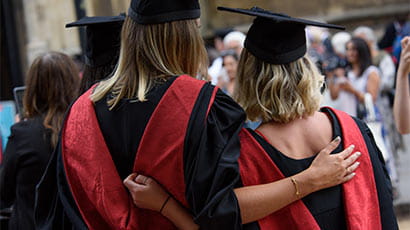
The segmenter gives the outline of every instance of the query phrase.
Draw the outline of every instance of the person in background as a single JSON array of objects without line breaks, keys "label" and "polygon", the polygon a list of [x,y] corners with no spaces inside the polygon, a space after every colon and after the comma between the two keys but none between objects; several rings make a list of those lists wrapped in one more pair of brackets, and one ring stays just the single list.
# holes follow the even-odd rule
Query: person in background
[{"label": "person in background", "polygon": [[349,94],[349,98],[343,99],[349,101],[349,107],[341,109],[352,116],[362,118],[363,114],[358,114],[357,109],[359,103],[364,103],[364,95],[366,92],[371,94],[373,100],[375,103],[380,92],[380,84],[381,80],[378,68],[372,65],[372,62],[370,50],[367,44],[363,39],[354,37],[347,43],[346,50],[347,48],[346,54],[347,60],[350,65],[346,76],[340,75],[339,78],[345,78],[340,84],[335,84],[334,87],[330,87],[332,98],[334,99],[338,98],[340,92],[345,92]]},{"label": "person in background", "polygon": [[[379,49],[377,43],[376,37],[372,29],[368,27],[364,26],[360,26],[354,30],[353,34],[355,37],[359,37],[365,40],[370,49],[371,56],[373,65],[379,68],[381,80],[381,84],[380,88],[382,97],[388,97],[385,99],[389,100],[388,95],[390,94],[394,87],[396,69],[392,58],[387,52]],[[385,104],[384,106],[389,106],[389,104]],[[391,113],[391,111],[388,112]]]},{"label": "person in background", "polygon": [[384,130],[384,134],[386,138],[386,146],[391,153],[391,157],[395,157],[398,150],[402,144],[401,136],[398,132],[394,122],[393,111],[394,86],[395,80],[396,68],[392,58],[387,52],[383,50],[379,50],[377,43],[376,37],[372,29],[365,26],[361,26],[353,31],[354,36],[359,37],[365,40],[369,46],[372,59],[372,64],[378,68],[380,72],[380,76],[381,80],[380,85],[380,93],[379,97],[376,102],[382,118]]},{"label": "person in background", "polygon": [[234,50],[226,50],[221,53],[221,55],[223,62],[223,73],[219,78],[218,82],[218,86],[222,89],[222,91],[228,95],[233,95],[233,93],[235,86],[237,71],[238,63],[239,59],[238,56]]},{"label": "person in background", "polygon": [[[239,57],[244,44],[245,36],[242,32],[236,31],[231,31],[225,36],[223,40],[223,44],[224,50],[234,50],[237,56]],[[218,57],[220,58],[215,59],[211,66],[208,70],[208,74],[211,76],[213,85],[218,85],[219,77],[220,76],[224,74],[223,71],[223,61],[222,57]]]},{"label": "person in background", "polygon": [[347,32],[341,31],[343,32],[338,32],[333,35],[331,39],[331,44],[333,48],[334,52],[338,57],[342,59],[346,59],[346,45],[351,39],[351,35]]},{"label": "person in background", "polygon": [[401,42],[402,49],[400,61],[397,74],[396,91],[393,110],[396,124],[398,129],[400,133],[405,134],[410,133],[410,85],[409,81],[410,75],[410,36],[406,36]]},{"label": "person in background", "polygon": [[[331,92],[332,97],[337,98],[342,91],[349,95],[345,98],[347,107],[341,110],[344,111],[351,115],[363,120],[366,121],[368,115],[364,106],[365,102],[365,96],[367,93],[371,95],[372,102],[374,103],[374,107],[375,121],[383,124],[383,119],[381,115],[379,106],[381,81],[380,72],[378,68],[372,64],[372,61],[370,49],[365,40],[354,36],[347,44],[347,50],[346,54],[349,65],[347,76],[339,76],[344,79],[344,81],[329,88]],[[396,185],[398,181],[398,177],[391,149],[385,146],[383,153],[385,159],[389,170],[389,173],[394,185]],[[377,135],[381,136],[379,145],[383,144],[386,146],[387,141],[386,132],[383,130],[387,129],[382,125],[382,133]]]},{"label": "person in background", "polygon": [[[234,92],[236,83],[236,78],[239,59],[235,50],[227,50],[223,52],[222,52],[221,56],[223,59],[223,71],[221,71],[221,74],[218,81],[218,85],[222,90],[225,93],[230,96],[232,96]],[[259,120],[257,121],[253,121],[247,120],[244,125],[244,127],[255,129],[259,126],[261,122]]]},{"label": "person in background", "polygon": [[339,92],[339,97],[336,99],[332,99],[329,88],[334,86],[334,83],[345,80],[347,63],[346,56],[346,46],[347,42],[351,40],[351,35],[346,32],[338,32],[332,36],[331,40],[331,44],[333,49],[334,55],[325,60],[323,64],[323,71],[326,77],[326,84],[327,86],[324,93],[324,99],[322,105],[325,106],[329,106],[341,110],[345,107],[344,103],[348,103],[349,102],[343,99],[347,94],[343,92]]},{"label": "person in background", "polygon": [[215,31],[214,46],[216,50],[220,53],[226,50],[223,40],[224,40],[225,36],[231,32],[235,31],[234,30],[233,28],[225,28],[223,29],[219,29]]},{"label": "person in background", "polygon": [[125,14],[121,14],[117,16],[85,17],[75,22],[67,24],[65,28],[85,26],[86,28],[86,40],[84,60],[85,60],[85,68],[82,75],[80,86],[80,94],[83,93],[96,83],[108,77],[112,74],[118,59],[120,47],[120,35],[123,23],[125,19]]},{"label": "person in background", "polygon": [[234,50],[238,56],[238,58],[241,54],[242,50],[244,46],[244,42],[246,37],[245,34],[239,31],[233,31],[229,33],[228,33],[223,40],[224,45],[225,49],[230,50]]},{"label": "person in background", "polygon": [[314,63],[323,63],[324,60],[326,60],[328,51],[324,44],[324,40],[328,38],[328,34],[329,34],[326,29],[322,28],[312,27],[314,26],[308,26],[306,29],[308,49],[307,47],[307,53]]},{"label": "person in background", "polygon": [[208,68],[208,78],[207,80],[211,82],[213,85],[217,85],[218,83],[220,73],[221,75],[222,65],[222,59],[220,55],[225,49],[223,41],[224,37],[229,33],[233,31],[234,30],[230,28],[226,28],[224,29],[216,30],[214,34],[213,47],[211,48],[207,48],[208,57],[210,65]]},{"label": "person in background", "polygon": [[61,129],[65,113],[71,103],[78,95],[79,79],[78,72],[74,63],[70,57],[62,53],[54,52],[49,52],[37,57],[31,65],[26,78],[26,88],[23,101],[25,114],[25,119],[15,124],[11,127],[11,131],[4,155],[4,161],[0,167],[0,199],[1,209],[12,205],[13,209],[9,225],[9,229],[35,229],[34,214],[35,186],[39,182],[49,160],[51,154],[57,144],[59,133]]},{"label": "person in background", "polygon": [[410,27],[409,14],[403,14],[405,15],[400,15],[395,18],[395,20],[386,26],[385,32],[382,38],[378,43],[378,47],[385,50],[391,54],[396,65],[399,63],[401,46],[400,42],[404,36],[410,36]]}]

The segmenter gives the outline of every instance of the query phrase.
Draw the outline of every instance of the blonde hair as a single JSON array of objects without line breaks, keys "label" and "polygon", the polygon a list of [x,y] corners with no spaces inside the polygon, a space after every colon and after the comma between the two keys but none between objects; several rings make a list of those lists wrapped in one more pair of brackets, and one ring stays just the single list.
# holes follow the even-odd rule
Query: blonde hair
[{"label": "blonde hair", "polygon": [[144,101],[148,92],[152,87],[154,82],[158,80],[162,80],[168,77],[186,74],[193,76],[201,75],[206,76],[207,58],[206,51],[195,19],[191,20],[183,20],[151,25],[142,25],[135,22],[131,19],[127,17],[124,23],[121,35],[121,46],[119,60],[115,71],[112,77],[100,83],[96,88],[91,96],[91,100],[95,102],[105,97],[107,93],[112,92],[112,98],[106,102],[111,110],[117,105],[122,98],[136,98],[141,101]]},{"label": "blonde hair", "polygon": [[289,64],[277,65],[267,63],[259,60],[244,48],[240,59],[235,93],[234,97],[246,112],[248,119],[253,120],[261,119],[263,122],[274,121],[282,123],[286,123],[303,116],[312,114],[319,109],[322,96],[320,90],[323,85],[324,78],[319,72],[317,68],[309,58],[305,56]]}]

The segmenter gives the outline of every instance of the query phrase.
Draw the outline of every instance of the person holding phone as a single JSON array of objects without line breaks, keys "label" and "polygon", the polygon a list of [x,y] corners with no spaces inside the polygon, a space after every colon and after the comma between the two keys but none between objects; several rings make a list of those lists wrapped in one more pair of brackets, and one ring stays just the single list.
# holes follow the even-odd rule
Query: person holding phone
[{"label": "person holding phone", "polygon": [[16,104],[17,110],[17,115],[15,119],[16,121],[17,122],[23,119],[24,114],[24,110],[23,101],[24,92],[26,89],[26,87],[25,86],[21,86],[13,89],[14,99]]},{"label": "person holding phone", "polygon": [[71,103],[78,95],[79,78],[77,69],[71,58],[65,54],[56,52],[49,52],[37,57],[30,66],[26,80],[26,88],[23,99],[24,115],[25,119],[15,124],[11,128],[11,134],[7,143],[4,155],[4,160],[0,167],[0,199],[1,209],[12,206],[12,214],[9,223],[9,229],[34,229],[34,209],[35,187],[42,175],[51,154],[57,144],[58,137],[62,124],[65,112]]}]

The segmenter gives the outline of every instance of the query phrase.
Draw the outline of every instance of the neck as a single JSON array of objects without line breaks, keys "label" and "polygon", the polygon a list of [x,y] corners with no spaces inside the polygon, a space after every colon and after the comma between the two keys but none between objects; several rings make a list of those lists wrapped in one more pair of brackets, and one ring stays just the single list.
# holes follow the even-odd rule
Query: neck
[{"label": "neck", "polygon": [[352,63],[352,68],[354,72],[358,74],[360,71],[360,64],[358,63]]},{"label": "neck", "polygon": [[371,49],[371,55],[372,57],[376,57],[377,56],[379,51],[376,49]]}]

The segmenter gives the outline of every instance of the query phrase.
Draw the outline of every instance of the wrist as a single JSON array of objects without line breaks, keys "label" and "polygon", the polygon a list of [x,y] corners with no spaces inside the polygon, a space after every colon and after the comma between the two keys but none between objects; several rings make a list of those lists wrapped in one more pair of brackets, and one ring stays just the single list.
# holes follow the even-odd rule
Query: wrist
[{"label": "wrist", "polygon": [[409,71],[405,71],[401,68],[399,66],[397,73],[397,78],[406,78],[408,77],[410,73]]},{"label": "wrist", "polygon": [[297,181],[299,194],[298,198],[301,198],[313,192],[317,191],[321,189],[320,182],[319,178],[317,178],[312,170],[306,170],[302,172],[293,176],[293,178]]},{"label": "wrist", "polygon": [[172,216],[172,208],[169,208],[174,205],[172,204],[176,201],[170,196],[169,196],[166,201],[164,201],[162,209],[159,211],[161,215],[162,214],[164,217],[171,218]]},{"label": "wrist", "polygon": [[169,202],[172,198],[169,194],[162,204],[161,208],[159,209],[159,213],[165,215],[163,214],[165,209]]},{"label": "wrist", "polygon": [[199,229],[198,227],[193,220],[193,218],[187,210],[176,200],[172,197],[171,197],[164,208],[161,214],[173,223],[177,228],[178,229],[185,229],[194,230]]},{"label": "wrist", "polygon": [[353,90],[353,94],[357,97],[356,98],[360,99],[362,95],[362,93],[356,90]]}]

